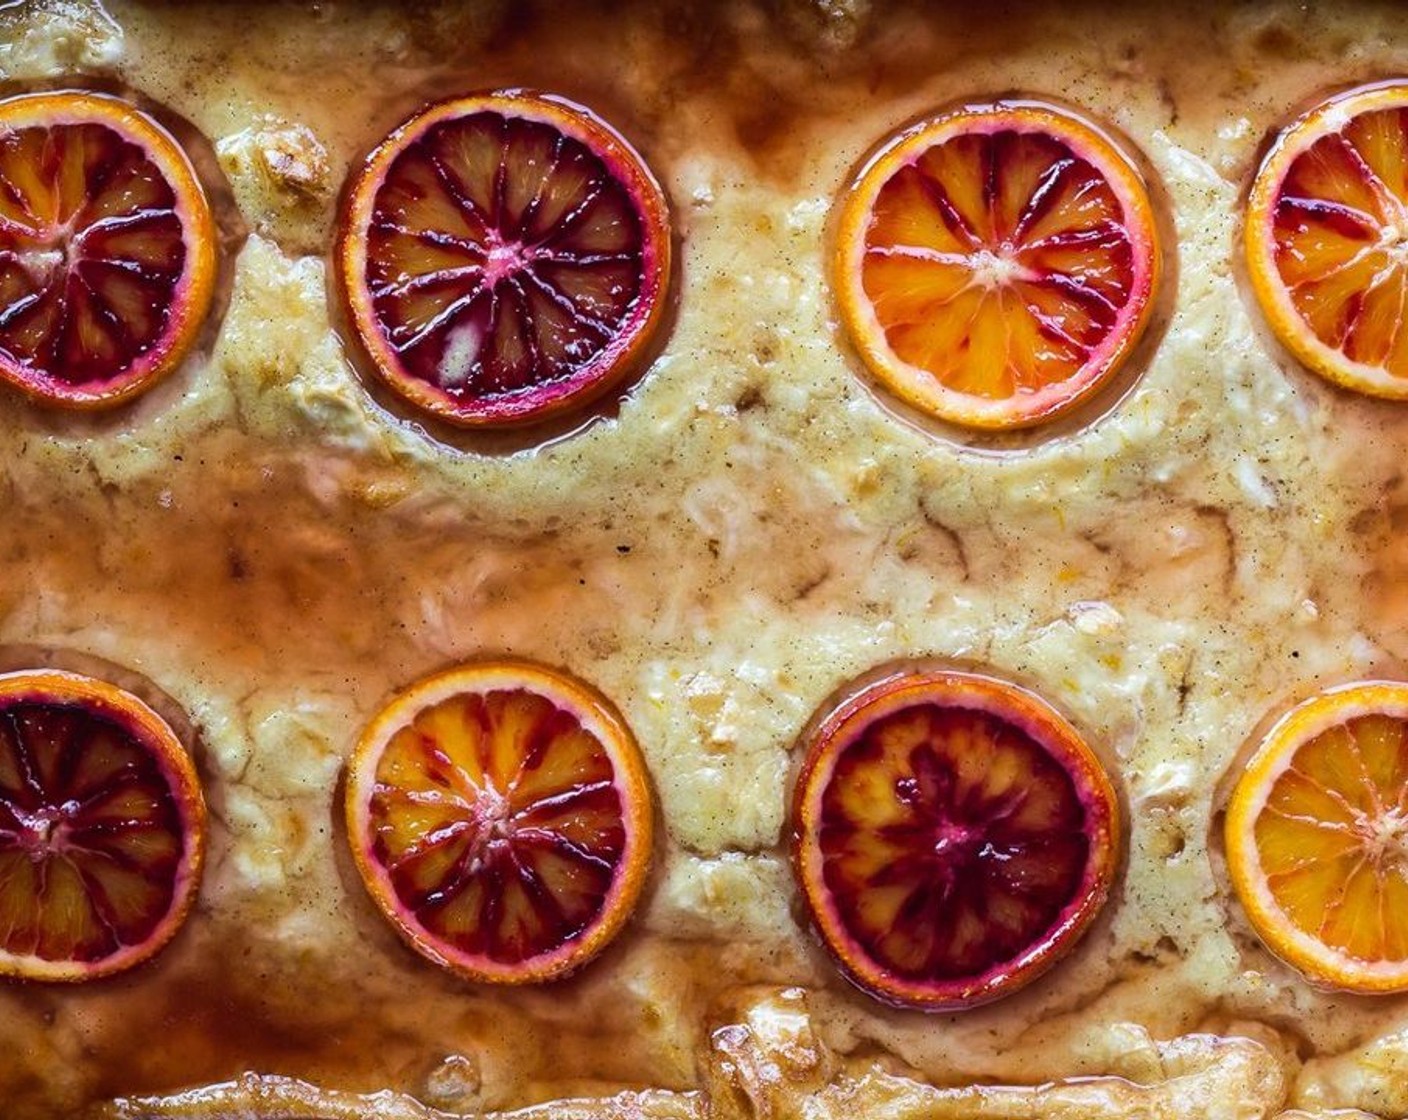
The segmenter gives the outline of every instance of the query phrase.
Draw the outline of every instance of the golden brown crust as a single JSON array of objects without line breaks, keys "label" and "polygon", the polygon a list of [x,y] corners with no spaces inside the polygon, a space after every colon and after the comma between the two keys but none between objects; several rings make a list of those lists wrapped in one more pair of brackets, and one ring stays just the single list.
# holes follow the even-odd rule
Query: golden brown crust
[{"label": "golden brown crust", "polygon": [[297,1079],[248,1075],[234,1082],[164,1097],[130,1098],[95,1109],[84,1120],[398,1120],[843,1120],[880,1116],[898,1120],[1176,1120],[1216,1115],[1231,1102],[1238,1102],[1242,1120],[1278,1117],[1288,1089],[1279,1063],[1262,1045],[1248,1038],[1190,1035],[1157,1047],[1161,1077],[1142,1083],[1111,1075],[1034,1087],[990,1086],[939,1088],[870,1060],[839,1058],[815,1035],[802,991],[791,989],[763,995],[742,1022],[716,1027],[703,1057],[704,1087],[700,1092],[649,1091],[561,1101],[505,1112],[445,1113],[393,1092],[364,1095],[322,1090]]}]

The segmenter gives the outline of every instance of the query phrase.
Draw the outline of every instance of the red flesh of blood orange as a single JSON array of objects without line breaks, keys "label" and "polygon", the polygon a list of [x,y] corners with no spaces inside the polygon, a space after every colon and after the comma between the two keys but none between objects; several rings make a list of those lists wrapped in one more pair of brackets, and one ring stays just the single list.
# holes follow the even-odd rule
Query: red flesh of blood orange
[{"label": "red flesh of blood orange", "polygon": [[69,408],[99,408],[125,400],[171,371],[188,354],[209,308],[214,286],[215,254],[213,221],[206,198],[188,159],[168,133],[150,118],[115,97],[65,92],[21,96],[0,102],[0,376],[38,400]]},{"label": "red flesh of blood orange", "polygon": [[894,676],[858,693],[825,719],[813,735],[798,786],[794,812],[794,854],[804,898],[826,946],[855,984],[886,1002],[929,1010],[961,1010],[1006,995],[1032,981],[1072,948],[1107,896],[1115,864],[1118,811],[1112,789],[1097,760],[1066,721],[1031,693],[973,674],[942,672]]},{"label": "red flesh of blood orange", "polygon": [[517,91],[461,98],[426,109],[396,130],[374,151],[347,191],[336,254],[338,288],[354,333],[383,381],[405,399],[456,425],[475,427],[533,423],[584,405],[616,386],[644,359],[663,319],[671,256],[669,216],[663,193],[644,163],[623,138],[590,113],[565,101]]},{"label": "red flesh of blood orange", "polygon": [[135,966],[153,955],[175,934],[194,899],[204,852],[205,806],[190,759],[170,728],[138,699],[106,683],[66,673],[38,672],[0,676],[0,974],[29,979],[73,981],[108,975]]},{"label": "red flesh of blood orange", "polygon": [[1344,92],[1313,108],[1281,133],[1267,153],[1250,191],[1245,232],[1248,269],[1255,295],[1279,341],[1309,368],[1344,387],[1385,398],[1408,399],[1408,164],[1408,84],[1398,80]]},{"label": "red flesh of blood orange", "polygon": [[353,853],[373,899],[412,947],[431,960],[474,980],[514,984],[555,978],[576,969],[601,950],[626,921],[641,889],[650,851],[653,812],[644,765],[629,729],[601,695],[564,674],[528,662],[495,662],[466,666],[425,680],[401,695],[369,725],[350,763],[346,812]]}]

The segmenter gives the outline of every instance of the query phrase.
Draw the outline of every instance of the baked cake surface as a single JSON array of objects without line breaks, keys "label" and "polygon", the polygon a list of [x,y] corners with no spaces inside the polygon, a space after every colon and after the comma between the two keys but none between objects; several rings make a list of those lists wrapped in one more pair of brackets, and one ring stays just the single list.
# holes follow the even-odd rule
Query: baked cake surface
[{"label": "baked cake surface", "polygon": [[[203,888],[187,927],[156,961],[123,977],[76,987],[0,986],[0,1103],[10,1119],[112,1115],[419,1115],[414,1101],[458,1115],[545,1104],[545,1115],[1126,1116],[1408,1115],[1408,1003],[1316,991],[1260,945],[1230,892],[1217,837],[1228,775],[1266,715],[1328,683],[1404,673],[1406,659],[1404,409],[1331,388],[1274,347],[1234,266],[1243,196],[1264,139],[1305,100],[1342,84],[1408,72],[1408,34],[1396,5],[992,3],[982,9],[899,3],[178,5],[35,0],[0,10],[0,77],[18,88],[80,80],[142,93],[191,123],[225,182],[227,304],[195,359],[116,414],[70,417],[6,397],[0,410],[0,656],[7,668],[43,663],[144,678],[189,718],[213,823]],[[520,85],[588,104],[632,138],[670,194],[680,254],[677,313],[661,355],[611,414],[547,442],[439,437],[367,392],[329,316],[327,251],[343,176],[395,123],[434,96]],[[968,447],[904,414],[868,385],[839,337],[824,272],[831,203],[869,147],[903,121],[943,103],[1012,91],[1058,97],[1113,125],[1144,155],[1166,220],[1167,296],[1136,382],[1105,409],[1008,446]],[[937,1017],[888,1009],[848,985],[804,925],[787,856],[788,808],[802,728],[837,689],[877,666],[914,657],[973,664],[1029,685],[1071,715],[1110,771],[1130,821],[1123,870],[1102,917],[1070,958],[1025,991],[985,1008]],[[621,939],[576,977],[547,987],[500,990],[466,984],[409,954],[367,901],[338,829],[339,773],[361,727],[395,690],[432,670],[491,653],[564,665],[612,697],[641,742],[660,807],[660,844],[640,908]]]}]

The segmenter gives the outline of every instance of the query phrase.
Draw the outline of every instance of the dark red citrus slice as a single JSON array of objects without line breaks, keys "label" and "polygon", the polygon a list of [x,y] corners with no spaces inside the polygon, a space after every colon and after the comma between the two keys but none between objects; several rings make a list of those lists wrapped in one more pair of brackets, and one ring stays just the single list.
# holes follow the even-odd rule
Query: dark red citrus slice
[{"label": "dark red citrus slice", "polygon": [[929,1010],[957,1010],[1009,994],[1036,978],[1070,950],[1104,903],[1116,865],[1118,806],[1104,769],[1070,724],[1035,695],[1000,681],[964,672],[900,674],[861,690],[824,719],[810,738],[794,804],[794,856],[803,895],[823,941],[852,981],[882,1001]]},{"label": "dark red citrus slice", "polygon": [[205,806],[191,760],[170,727],[139,699],[105,682],[68,673],[39,671],[0,676],[0,974],[35,980],[75,981],[110,975],[146,961],[169,941],[183,922],[197,891],[204,850]]},{"label": "dark red citrus slice", "polygon": [[642,161],[622,137],[591,113],[564,101],[517,90],[460,98],[430,107],[406,122],[373,151],[346,190],[336,252],[337,292],[357,339],[384,382],[412,403],[462,427],[533,423],[591,402],[638,368],[664,316],[671,255],[670,217],[662,190]]},{"label": "dark red citrus slice", "polygon": [[564,975],[590,960],[620,931],[640,894],[650,854],[654,813],[644,763],[630,729],[604,697],[586,685],[555,670],[525,662],[484,662],[441,673],[408,688],[369,724],[349,764],[345,809],[351,850],[373,900],[414,949],[429,959],[474,980],[504,983],[543,981]]},{"label": "dark red citrus slice", "polygon": [[1031,102],[1003,102],[944,113],[899,132],[871,157],[845,193],[831,269],[842,323],[872,375],[899,398],[940,419],[977,429],[1021,428],[1059,416],[1097,392],[1127,359],[1149,321],[1161,266],[1156,221],[1144,181],[1132,162],[1103,130],[1063,109]]},{"label": "dark red citrus slice", "polygon": [[117,98],[87,93],[58,92],[20,96],[0,101],[0,376],[36,399],[68,408],[97,408],[119,403],[146,388],[180,364],[196,339],[212,300],[216,261],[214,225],[207,199],[188,159],[173,138],[151,118]]}]

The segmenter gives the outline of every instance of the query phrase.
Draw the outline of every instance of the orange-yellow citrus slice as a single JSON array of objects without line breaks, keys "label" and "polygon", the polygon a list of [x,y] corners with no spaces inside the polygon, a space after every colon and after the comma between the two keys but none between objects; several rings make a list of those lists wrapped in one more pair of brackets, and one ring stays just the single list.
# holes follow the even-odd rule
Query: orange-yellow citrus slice
[{"label": "orange-yellow citrus slice", "polygon": [[1232,883],[1254,928],[1272,951],[1318,985],[1365,993],[1408,991],[1408,684],[1372,681],[1330,690],[1295,707],[1272,726],[1234,787],[1225,822],[1226,851]]},{"label": "orange-yellow citrus slice", "polygon": [[962,672],[899,673],[857,692],[824,718],[809,739],[794,802],[794,860],[804,899],[822,940],[849,979],[881,1001],[926,1010],[961,1010],[1007,995],[1036,979],[1072,949],[1105,902],[1117,863],[1120,809],[1101,764],[1068,721],[1031,692],[985,676]]},{"label": "orange-yellow citrus slice", "polygon": [[920,122],[895,134],[870,157],[843,196],[831,269],[841,322],[869,371],[880,384],[913,407],[945,421],[976,429],[1021,429],[1061,415],[1096,393],[1129,356],[1149,321],[1161,269],[1155,214],[1141,173],[1108,134],[1068,110],[1041,103],[1016,101],[966,106]]},{"label": "orange-yellow citrus slice", "polygon": [[1309,369],[1346,388],[1385,398],[1408,399],[1408,326],[1405,322],[1405,301],[1408,297],[1408,169],[1408,83],[1397,81],[1362,87],[1333,97],[1298,118],[1277,137],[1264,158],[1249,194],[1244,235],[1249,277],[1259,305],[1278,340]]},{"label": "orange-yellow citrus slice", "polygon": [[554,979],[575,970],[601,951],[626,923],[643,886],[652,845],[653,809],[646,769],[634,736],[612,705],[595,689],[557,670],[524,661],[494,661],[465,665],[420,681],[395,698],[366,728],[349,763],[345,809],[351,851],[372,898],[408,943],[423,956],[472,980],[513,984]]},{"label": "orange-yellow citrus slice", "polygon": [[30,980],[77,981],[110,975],[143,963],[169,942],[184,921],[198,888],[205,842],[205,805],[192,762],[173,730],[140,699],[106,682],[61,671],[35,671],[0,675],[0,974]]},{"label": "orange-yellow citrus slice", "polygon": [[213,299],[216,267],[216,237],[210,206],[190,161],[171,135],[151,117],[116,97],[68,91],[17,96],[0,101],[0,376],[36,400],[66,408],[89,409],[116,405],[149,387],[183,361],[198,335]]}]

